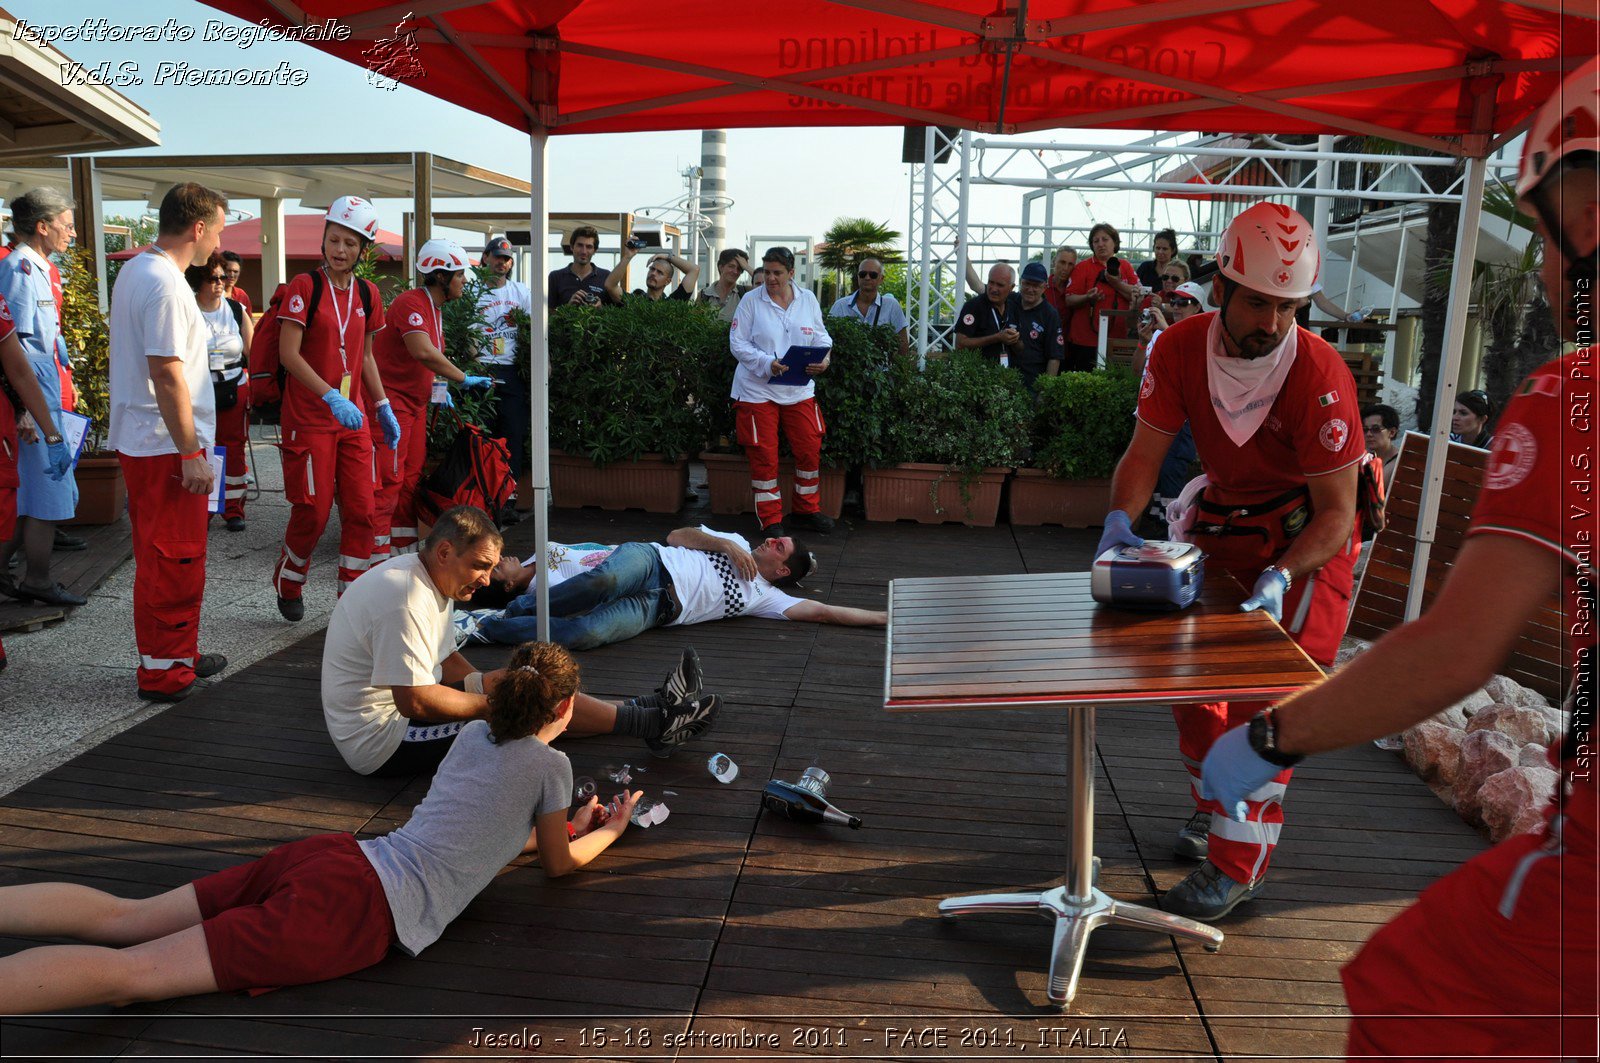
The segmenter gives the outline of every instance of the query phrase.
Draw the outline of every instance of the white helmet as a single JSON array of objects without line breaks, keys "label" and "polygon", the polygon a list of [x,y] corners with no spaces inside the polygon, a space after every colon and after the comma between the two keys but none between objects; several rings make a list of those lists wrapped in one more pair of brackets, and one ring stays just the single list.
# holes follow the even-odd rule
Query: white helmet
[{"label": "white helmet", "polygon": [[466,270],[469,264],[465,251],[456,241],[434,238],[424,243],[418,251],[415,263],[416,272],[426,274],[438,270],[457,272]]},{"label": "white helmet", "polygon": [[360,236],[370,241],[376,240],[378,233],[378,218],[376,208],[370,201],[355,196],[345,196],[334,200],[325,216],[325,221],[340,225],[355,232]]},{"label": "white helmet", "polygon": [[1241,285],[1270,296],[1302,298],[1312,295],[1320,270],[1320,254],[1311,225],[1301,214],[1289,207],[1272,203],[1257,203],[1235,217],[1222,236],[1216,258],[1220,273]]},{"label": "white helmet", "polygon": [[1518,196],[1524,196],[1539,186],[1564,156],[1578,151],[1600,152],[1600,56],[1589,61],[1568,76],[1557,89],[1556,94],[1539,109],[1526,135],[1515,190]]}]

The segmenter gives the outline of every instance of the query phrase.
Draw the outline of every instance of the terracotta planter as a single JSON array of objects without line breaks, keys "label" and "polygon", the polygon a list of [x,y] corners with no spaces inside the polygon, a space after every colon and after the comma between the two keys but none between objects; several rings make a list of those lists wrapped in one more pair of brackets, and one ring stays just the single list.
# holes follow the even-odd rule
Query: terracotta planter
[{"label": "terracotta planter", "polygon": [[676,513],[682,508],[688,488],[688,464],[686,460],[667,462],[659,455],[646,455],[637,461],[615,463],[599,469],[590,459],[552,450],[550,460],[552,505],[561,508],[597,507],[608,510],[642,509],[654,513]]},{"label": "terracotta planter", "polygon": [[1111,484],[1110,478],[1083,480],[1060,480],[1039,469],[1019,468],[1014,473],[1009,492],[1008,519],[1011,524],[1030,526],[1052,524],[1072,528],[1100,526],[1110,508]]},{"label": "terracotta planter", "polygon": [[119,458],[114,454],[85,454],[80,459],[74,472],[80,495],[74,518],[62,523],[69,525],[105,525],[114,523],[125,514],[127,498],[125,482]]},{"label": "terracotta planter", "polygon": [[[699,460],[705,465],[710,495],[710,511],[718,515],[740,515],[755,512],[748,461],[744,455],[705,452],[699,455]],[[841,515],[845,485],[845,470],[824,468],[820,474],[819,506],[825,515],[837,519]],[[784,513],[792,512],[793,461],[786,459],[780,463],[778,479]]]},{"label": "terracotta planter", "polygon": [[970,526],[990,527],[996,524],[1001,490],[1008,467],[991,467],[979,474],[968,487],[970,502],[963,502],[963,473],[935,464],[907,463],[886,468],[865,470],[863,474],[863,499],[867,519],[874,521],[909,519],[932,524],[958,521]]}]

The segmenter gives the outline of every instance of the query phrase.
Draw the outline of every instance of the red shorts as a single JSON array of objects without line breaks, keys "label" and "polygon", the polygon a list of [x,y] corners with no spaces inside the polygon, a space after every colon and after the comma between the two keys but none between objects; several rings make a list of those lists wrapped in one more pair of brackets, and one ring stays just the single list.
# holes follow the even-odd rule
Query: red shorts
[{"label": "red shorts", "polygon": [[259,991],[338,978],[382,961],[394,937],[392,916],[378,876],[350,833],[318,835],[279,847],[262,858],[194,881],[206,942],[217,984],[221,991],[255,990]]}]

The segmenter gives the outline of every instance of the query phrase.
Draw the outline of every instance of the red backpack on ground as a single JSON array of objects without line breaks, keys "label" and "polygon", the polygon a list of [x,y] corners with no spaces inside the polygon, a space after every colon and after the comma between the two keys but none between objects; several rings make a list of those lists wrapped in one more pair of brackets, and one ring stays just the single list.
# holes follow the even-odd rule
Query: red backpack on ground
[{"label": "red backpack on ground", "polygon": [[503,440],[491,436],[479,426],[462,423],[452,444],[439,465],[417,485],[416,503],[419,519],[431,524],[444,511],[455,506],[466,505],[475,506],[496,519],[514,494],[515,482],[510,470],[508,449]]},{"label": "red backpack on ground", "polygon": [[[285,372],[280,361],[280,309],[289,285],[281,283],[274,292],[266,309],[256,324],[249,355],[251,398],[254,405],[275,405],[281,402],[285,380]],[[312,289],[306,312],[306,328],[310,327],[315,318],[323,292],[324,282],[322,270],[310,271]],[[370,282],[357,278],[357,288],[364,313],[370,317],[372,310],[373,291]]]}]

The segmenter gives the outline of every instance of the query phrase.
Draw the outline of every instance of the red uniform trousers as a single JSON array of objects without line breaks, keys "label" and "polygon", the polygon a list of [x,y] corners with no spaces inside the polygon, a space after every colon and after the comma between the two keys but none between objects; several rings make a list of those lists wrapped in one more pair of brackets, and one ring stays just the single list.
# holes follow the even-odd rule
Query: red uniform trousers
[{"label": "red uniform trousers", "polygon": [[394,555],[416,552],[418,536],[416,494],[427,452],[427,413],[407,409],[391,401],[391,408],[400,426],[401,438],[398,450],[392,452],[384,442],[381,428],[372,417],[372,439],[378,474],[373,520],[374,540],[370,562],[375,565]]},{"label": "red uniform trousers", "polygon": [[[1247,797],[1249,822],[1238,823],[1214,801],[1202,800],[1199,791],[1202,761],[1214,742],[1226,731],[1247,722],[1267,706],[1266,702],[1223,702],[1173,707],[1178,728],[1180,754],[1191,777],[1191,792],[1197,810],[1213,813],[1209,841],[1209,860],[1235,881],[1252,884],[1264,875],[1281,831],[1284,818],[1282,803],[1293,769],[1286,769]],[[1333,663],[1347,623],[1354,562],[1359,553],[1360,536],[1352,534],[1345,547],[1313,574],[1295,582],[1284,600],[1282,626],[1314,661],[1326,667]],[[1284,511],[1276,510],[1259,519],[1233,520],[1231,527],[1260,526],[1266,535],[1212,535],[1201,530],[1215,515],[1203,511],[1191,538],[1207,555],[1208,576],[1231,575],[1248,590],[1263,571],[1286,550],[1291,539],[1283,533]],[[1283,508],[1292,512],[1299,503],[1292,503]]]},{"label": "red uniform trousers", "polygon": [[1539,833],[1517,836],[1474,858],[1424,891],[1416,903],[1378,931],[1341,973],[1352,1016],[1346,1055],[1398,1059],[1525,1058],[1587,1060],[1596,1059],[1597,915],[1600,911],[1600,881],[1597,876],[1595,804],[1600,797],[1592,778],[1568,797],[1564,816]]},{"label": "red uniform trousers", "polygon": [[339,594],[369,567],[373,541],[373,513],[377,471],[371,436],[365,428],[330,432],[285,431],[282,446],[285,494],[292,506],[281,557],[274,574],[274,587],[281,598],[300,599],[313,552],[326,525],[334,502],[338,502],[341,521],[339,571]]},{"label": "red uniform trousers", "polygon": [[225,448],[225,488],[223,517],[228,518],[243,517],[249,474],[247,454],[249,424],[248,419],[248,378],[239,381],[238,400],[231,408],[216,410],[216,444]]},{"label": "red uniform trousers", "polygon": [[819,513],[820,451],[826,427],[814,397],[787,406],[772,402],[735,401],[737,440],[745,449],[750,468],[757,516],[762,527],[781,522],[783,511],[778,483],[779,465],[779,430],[786,437],[795,461],[793,511],[801,513]]},{"label": "red uniform trousers", "polygon": [[135,563],[133,602],[135,634],[140,660],[136,679],[141,690],[174,694],[194,682],[194,665],[198,652],[198,630],[205,580],[209,496],[183,490],[181,460],[177,454],[138,457],[119,455],[126,484]]}]

